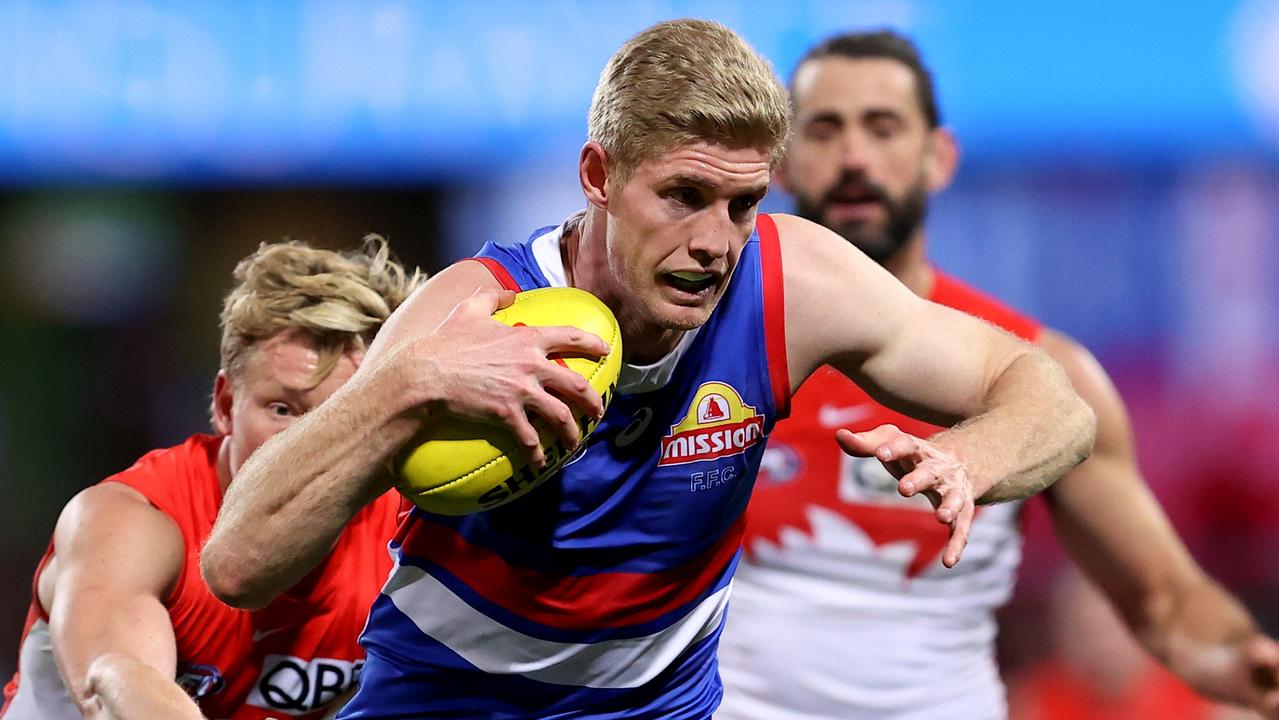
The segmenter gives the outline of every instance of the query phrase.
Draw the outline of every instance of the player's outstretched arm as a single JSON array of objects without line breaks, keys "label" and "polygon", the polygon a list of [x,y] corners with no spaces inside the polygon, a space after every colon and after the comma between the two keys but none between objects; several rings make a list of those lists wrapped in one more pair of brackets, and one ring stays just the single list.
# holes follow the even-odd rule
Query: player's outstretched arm
[{"label": "player's outstretched arm", "polygon": [[157,717],[198,719],[203,717],[196,705],[175,682],[176,648],[172,627],[162,599],[170,592],[180,573],[184,556],[184,542],[174,523],[130,487],[109,483],[81,491],[65,508],[55,530],[56,557],[45,570],[52,578],[41,578],[42,598],[49,610],[53,652],[69,693],[86,718],[152,719]]},{"label": "player's outstretched arm", "polygon": [[259,608],[303,577],[326,556],[346,523],[362,508],[392,486],[387,460],[428,422],[447,422],[452,415],[510,427],[537,467],[544,463],[538,434],[530,422],[529,413],[545,418],[571,448],[577,444],[578,427],[568,403],[596,417],[602,410],[602,400],[580,375],[545,359],[552,352],[604,355],[608,347],[596,336],[570,327],[508,327],[489,316],[510,299],[481,264],[469,262],[456,265],[435,276],[389,318],[351,379],[322,404],[264,444],[242,466],[228,488],[219,517],[202,554],[201,571],[215,596],[236,607]]},{"label": "player's outstretched arm", "polygon": [[837,367],[884,405],[941,425],[960,424],[927,440],[913,437],[889,425],[863,434],[840,432],[836,438],[847,453],[877,458],[899,478],[899,491],[908,496],[923,492],[934,502],[938,520],[951,528],[951,539],[942,559],[947,566],[953,566],[966,542],[975,502],[995,502],[1028,496],[1043,489],[1089,454],[1096,420],[1055,362],[1043,352],[978,319],[917,297],[882,268],[829,230],[800,218],[774,215],[781,239],[785,300],[787,357],[792,389],[823,363]]},{"label": "player's outstretched arm", "polygon": [[1136,461],[1127,411],[1106,373],[1086,349],[1059,333],[1047,332],[1039,344],[1062,365],[1077,391],[1092,406],[1099,422],[1093,455],[1048,490],[1049,509],[1058,537],[1077,564],[1101,587],[1134,634],[1157,659],[1198,691],[1213,698],[1253,708],[1268,718],[1279,718],[1279,644],[1262,634],[1244,607],[1207,576],[1194,561],[1142,479]]}]

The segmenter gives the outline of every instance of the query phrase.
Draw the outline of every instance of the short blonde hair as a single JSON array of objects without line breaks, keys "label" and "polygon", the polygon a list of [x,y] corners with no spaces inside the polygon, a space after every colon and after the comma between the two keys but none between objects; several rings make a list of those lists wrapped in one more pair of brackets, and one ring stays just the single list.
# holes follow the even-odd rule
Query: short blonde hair
[{"label": "short blonde hair", "polygon": [[774,167],[782,155],[789,130],[790,106],[788,95],[769,63],[727,27],[710,21],[686,19],[659,23],[631,38],[611,58],[602,73],[592,99],[588,122],[588,138],[601,144],[608,156],[611,169],[625,179],[641,161],[656,157],[684,143],[701,140],[737,147],[755,147],[765,151]]},{"label": "short blonde hair", "polygon": [[221,366],[233,379],[243,372],[248,352],[255,344],[286,330],[299,329],[314,338],[320,349],[320,359],[312,385],[321,383],[348,348],[364,349],[385,320],[425,278],[419,271],[408,272],[392,258],[385,239],[369,234],[360,250],[340,252],[314,248],[295,240],[261,244],[255,253],[239,262],[234,271],[235,286],[226,296],[221,314]]}]

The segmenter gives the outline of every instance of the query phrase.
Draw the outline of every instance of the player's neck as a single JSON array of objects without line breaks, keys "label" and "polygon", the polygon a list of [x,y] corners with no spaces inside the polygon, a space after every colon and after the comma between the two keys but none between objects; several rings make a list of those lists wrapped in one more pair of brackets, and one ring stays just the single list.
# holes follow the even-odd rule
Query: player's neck
[{"label": "player's neck", "polygon": [[602,244],[586,241],[587,236],[604,231],[599,222],[589,210],[570,217],[565,223],[560,240],[560,255],[568,286],[578,288],[592,293],[616,312],[615,308],[599,279],[606,268],[604,264],[606,259],[594,250]]},{"label": "player's neck", "polygon": [[922,297],[927,297],[931,294],[935,281],[935,272],[926,252],[926,233],[921,227],[893,256],[884,260],[883,266],[914,293]]}]

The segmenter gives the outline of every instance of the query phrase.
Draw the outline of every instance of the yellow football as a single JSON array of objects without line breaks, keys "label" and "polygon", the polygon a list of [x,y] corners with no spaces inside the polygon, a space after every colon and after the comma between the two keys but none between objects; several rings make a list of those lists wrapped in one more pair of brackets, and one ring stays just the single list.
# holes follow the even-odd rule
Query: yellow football
[{"label": "yellow football", "polygon": [[[559,438],[541,418],[534,418],[534,425],[539,431],[547,463],[540,471],[530,467],[510,432],[498,426],[458,419],[432,424],[413,440],[399,458],[397,488],[423,511],[448,515],[464,515],[498,507],[529,492],[555,473],[571,455]],[[547,362],[558,362],[586,378],[608,406],[621,368],[622,345],[618,321],[604,304],[590,293],[574,288],[543,288],[517,293],[513,304],[494,313],[493,318],[512,326],[574,326],[597,335],[609,345],[610,353],[601,358],[551,356]],[[593,418],[578,415],[579,438],[584,441],[599,422]]]}]

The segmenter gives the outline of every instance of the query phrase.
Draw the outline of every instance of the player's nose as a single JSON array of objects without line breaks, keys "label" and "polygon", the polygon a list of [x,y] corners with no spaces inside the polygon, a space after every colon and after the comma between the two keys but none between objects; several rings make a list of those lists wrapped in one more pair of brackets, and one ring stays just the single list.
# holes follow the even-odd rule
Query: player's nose
[{"label": "player's nose", "polygon": [[715,261],[727,256],[732,243],[732,239],[737,230],[736,226],[726,217],[723,221],[708,223],[698,228],[689,243],[688,249],[692,257],[705,265],[709,266]]},{"label": "player's nose", "polygon": [[863,134],[853,128],[843,134],[842,150],[840,154],[841,166],[845,172],[864,174],[868,168],[869,158],[869,143]]}]

